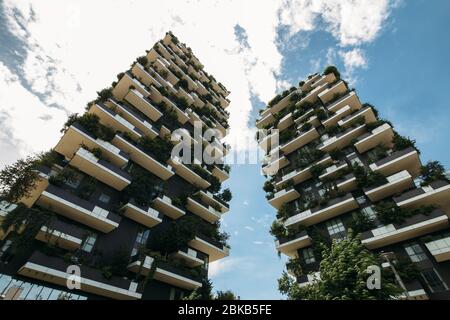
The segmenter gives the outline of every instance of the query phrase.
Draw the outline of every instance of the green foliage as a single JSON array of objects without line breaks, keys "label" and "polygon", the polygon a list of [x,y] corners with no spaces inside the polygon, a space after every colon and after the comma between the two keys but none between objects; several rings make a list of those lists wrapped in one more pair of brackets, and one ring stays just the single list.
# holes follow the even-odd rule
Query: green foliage
[{"label": "green foliage", "polygon": [[383,145],[378,145],[368,153],[369,163],[373,163],[388,156],[388,148]]},{"label": "green foliage", "polygon": [[286,237],[288,236],[288,232],[286,228],[283,223],[277,220],[274,220],[269,231],[271,235],[278,239],[281,238]]},{"label": "green foliage", "polygon": [[315,110],[317,111],[315,113],[318,119],[318,120],[322,121],[326,119],[327,117],[327,115],[324,109],[320,108],[322,109]]},{"label": "green foliage", "polygon": [[369,217],[361,211],[356,211],[358,212],[354,212],[352,218],[349,223],[348,228],[352,230],[355,234],[358,234],[372,229],[376,227],[374,220]]},{"label": "green foliage", "polygon": [[98,92],[97,91],[98,97],[95,101],[98,102],[103,102],[113,97],[112,92],[112,88],[105,88]]},{"label": "green foliage", "polygon": [[395,133],[392,141],[394,146],[394,148],[393,146],[394,151],[400,151],[410,147],[416,148],[417,150],[415,143],[417,142],[416,141],[408,137],[406,137],[402,136],[397,133]]},{"label": "green foliage", "polygon": [[39,156],[30,156],[26,158],[18,160],[12,164],[5,166],[0,172],[0,200],[12,203],[15,203],[24,197],[27,197],[31,195],[31,191],[35,188],[39,175],[35,170],[39,161]]},{"label": "green foliage", "polygon": [[314,280],[311,284],[301,288],[284,272],[282,276],[279,280],[279,288],[280,292],[287,295],[289,299],[318,300],[390,300],[401,294],[401,290],[397,285],[393,279],[384,272],[381,273],[381,290],[369,290],[367,286],[367,278],[371,275],[367,273],[367,267],[381,264],[376,255],[365,248],[358,239],[351,234],[347,237],[339,242],[333,242],[331,248],[324,248],[323,253],[323,258],[320,264],[320,279]]},{"label": "green foliage", "polygon": [[227,202],[231,201],[232,197],[232,194],[229,188],[227,188],[222,191],[222,192],[219,196],[219,197],[222,201]]},{"label": "green foliage", "polygon": [[217,291],[215,299],[218,300],[237,300],[237,298],[233,292],[229,290],[225,291]]},{"label": "green foliage", "polygon": [[339,149],[335,149],[329,152],[330,157],[334,160],[338,160],[344,157],[345,155],[343,151]]},{"label": "green foliage", "polygon": [[122,191],[123,201],[127,202],[133,199],[138,205],[146,207],[150,206],[156,193],[156,188],[159,184],[159,180],[154,176],[147,171],[138,167],[134,167],[131,173],[132,178],[133,176],[132,182]]},{"label": "green foliage", "polygon": [[355,176],[358,187],[358,188],[362,189],[367,188],[372,188],[383,185],[383,184],[387,183],[387,179],[381,173],[372,171],[371,170],[367,171],[363,166],[357,165],[353,165],[353,172]]},{"label": "green foliage", "polygon": [[145,56],[141,56],[137,58],[136,61],[140,64],[145,67],[147,65],[148,61],[147,57]]},{"label": "green foliage", "polygon": [[106,141],[111,141],[115,135],[115,131],[110,127],[103,125],[99,122],[99,118],[96,114],[86,113],[80,117],[76,114],[71,115],[66,122],[61,132],[65,132],[70,126],[76,122],[80,123],[81,126],[92,134],[95,138],[99,138]]},{"label": "green foliage", "polygon": [[304,132],[306,132],[312,129],[312,124],[309,122],[305,122],[301,127],[301,131]]},{"label": "green foliage", "polygon": [[152,139],[147,136],[143,136],[138,140],[138,144],[143,148],[145,152],[147,152],[155,157],[160,161],[164,163],[170,158],[173,146],[171,142],[170,142],[168,138],[163,138],[157,137]]},{"label": "green foliage", "polygon": [[76,180],[78,175],[76,170],[70,167],[64,167],[62,170],[55,175],[49,176],[51,177],[47,180],[52,184],[60,187],[65,184],[70,183],[74,183]]},{"label": "green foliage", "polygon": [[303,169],[310,165],[312,163],[320,159],[324,156],[324,152],[316,148],[305,148],[305,147],[300,149],[294,157],[293,162],[297,168]]},{"label": "green foliage", "polygon": [[421,171],[422,185],[427,185],[435,181],[441,180],[448,181],[445,170],[444,166],[438,161],[429,161],[426,165],[421,167]]},{"label": "green foliage", "polygon": [[89,176],[86,176],[81,183],[79,188],[77,190],[77,195],[81,198],[89,201],[92,195],[95,191],[97,187],[97,181],[96,179]]},{"label": "green foliage", "polygon": [[381,223],[385,224],[401,224],[408,218],[412,217],[416,215],[421,214],[427,215],[432,212],[436,208],[433,206],[423,206],[415,209],[403,208],[399,207],[392,201],[383,201],[376,204],[374,208]]},{"label": "green foliage", "polygon": [[41,227],[49,221],[53,215],[51,212],[37,208],[27,208],[26,206],[19,204],[13,211],[9,212],[4,219],[0,227],[5,233],[9,230],[12,232],[20,233],[13,241],[13,253],[22,256],[30,253],[35,238]]},{"label": "green foliage", "polygon": [[326,67],[323,73],[323,75],[326,75],[332,73],[333,73],[338,81],[340,78],[340,74],[338,70],[338,69],[334,66],[331,65]]},{"label": "green foliage", "polygon": [[310,170],[311,175],[316,178],[320,176],[324,170],[325,168],[324,166],[320,164],[315,164],[317,165],[312,166]]},{"label": "green foliage", "polygon": [[213,175],[209,175],[208,180],[209,184],[210,182],[210,187],[208,187],[208,191],[212,192],[213,193],[217,193],[220,191],[221,187],[221,183],[219,179],[215,176]]}]

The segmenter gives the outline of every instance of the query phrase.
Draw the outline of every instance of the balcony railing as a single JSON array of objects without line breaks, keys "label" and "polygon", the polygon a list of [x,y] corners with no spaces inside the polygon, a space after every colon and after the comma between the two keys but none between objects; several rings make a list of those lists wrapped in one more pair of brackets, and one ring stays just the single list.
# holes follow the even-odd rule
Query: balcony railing
[{"label": "balcony railing", "polygon": [[99,148],[102,152],[102,156],[117,167],[121,167],[128,163],[129,156],[118,148],[108,142],[95,137],[78,123],[75,123],[69,127],[54,149],[57,152],[63,155],[68,159],[72,159],[75,154],[81,145],[85,145],[90,149],[94,149]]},{"label": "balcony railing", "polygon": [[352,141],[354,139],[360,135],[365,131],[365,124],[362,125],[355,128],[350,128],[345,131],[322,142],[317,148],[325,152],[329,152],[336,149],[340,150],[344,148],[349,145]]},{"label": "balcony railing", "polygon": [[[102,275],[102,271],[81,265],[80,268],[80,290],[86,292],[105,297],[116,299],[121,299],[132,300],[141,298],[141,294],[137,292],[138,284],[129,280],[114,276],[108,279]],[[67,272],[69,266],[74,263],[66,263],[62,258],[47,256],[40,252],[35,252],[23,266],[18,270],[18,274],[42,281],[66,287],[68,277],[72,274]]]},{"label": "balcony railing", "polygon": [[397,197],[394,197],[394,200],[398,206],[408,208],[417,208],[423,206],[437,206],[446,212],[450,212],[450,183],[446,181],[440,181],[442,180],[433,182],[426,186],[409,191]]},{"label": "balcony railing", "polygon": [[358,110],[362,108],[361,102],[360,101],[358,97],[354,91],[350,91],[348,94],[339,99],[327,106],[328,110],[331,111],[336,112],[340,109],[346,106],[349,106],[352,112],[353,111]]},{"label": "balcony railing", "polygon": [[369,133],[364,134],[358,138],[358,142],[355,143],[355,146],[359,153],[363,153],[379,145],[383,145],[388,148],[392,148],[392,141],[394,134],[392,127],[387,123],[386,123],[374,129]]},{"label": "balcony railing", "polygon": [[220,182],[222,182],[228,179],[229,179],[229,175],[226,171],[221,169],[216,166],[215,166],[212,171],[212,175],[219,179]]},{"label": "balcony railing", "polygon": [[221,217],[221,212],[217,211],[214,207],[210,206],[211,205],[206,206],[201,203],[190,197],[189,198],[188,196],[187,201],[186,209],[190,211],[200,217],[211,223],[217,222]]},{"label": "balcony railing", "polygon": [[121,208],[123,215],[137,222],[150,228],[162,222],[163,217],[161,213],[154,209],[150,207],[144,207],[139,205],[132,200],[131,200]]},{"label": "balcony railing", "polygon": [[270,113],[266,115],[258,120],[257,119],[256,126],[257,128],[261,129],[266,126],[272,123],[276,120],[273,114],[271,113]]},{"label": "balcony railing", "polygon": [[35,238],[40,241],[54,245],[67,250],[75,250],[80,248],[86,232],[85,230],[77,226],[69,224],[60,220],[54,217],[41,228]]},{"label": "balcony railing", "polygon": [[299,132],[299,135],[295,137],[286,143],[281,146],[280,147],[280,148],[284,153],[286,155],[298,149],[316,139],[319,137],[319,134],[315,128],[311,128],[309,131],[305,132]]},{"label": "balcony railing", "polygon": [[313,208],[303,211],[288,218],[285,222],[285,227],[295,226],[299,224],[307,226],[313,225],[358,208],[358,204],[355,198],[350,194],[348,194],[343,197],[335,198],[329,201],[326,205]]},{"label": "balcony railing", "polygon": [[155,208],[160,212],[173,219],[177,219],[184,215],[185,215],[185,211],[181,208],[174,204],[171,198],[165,195],[158,197],[154,199],[153,206]]},{"label": "balcony railing", "polygon": [[283,189],[275,193],[272,198],[269,199],[269,203],[274,207],[277,209],[281,208],[283,204],[290,202],[300,197],[300,195],[298,191],[293,187],[287,187],[289,188]]},{"label": "balcony railing", "polygon": [[392,174],[401,170],[406,170],[414,177],[420,176],[421,164],[419,155],[416,149],[412,147],[410,147],[403,150],[394,152],[390,155],[374,163],[370,164],[370,169],[373,171],[379,172],[386,176]]},{"label": "balcony railing", "polygon": [[298,233],[295,237],[284,238],[280,238],[275,241],[276,249],[279,251],[292,258],[298,258],[298,250],[310,246],[312,243],[312,239],[308,235],[306,231]]},{"label": "balcony railing", "polygon": [[[375,122],[377,119],[371,107],[363,107],[356,112],[347,116],[339,121],[338,122],[339,126],[346,128],[350,126],[353,122],[361,117],[364,119],[364,123],[369,124],[367,123]],[[349,106],[347,106],[337,111],[338,112],[345,109],[349,108],[349,110],[350,110]]]},{"label": "balcony railing", "polygon": [[362,233],[361,236],[362,243],[366,245],[370,249],[375,249],[411,239],[430,233],[446,228],[448,225],[448,216],[442,211],[437,209],[427,215],[419,214],[406,219],[402,224],[391,224],[368,231]]},{"label": "balcony railing", "polygon": [[147,121],[144,117],[140,115],[125,104],[117,102],[112,99],[105,102],[105,105],[118,111],[123,118],[131,124],[133,125],[146,135],[153,139],[154,138],[159,135],[158,129],[153,125]]},{"label": "balcony railing", "polygon": [[192,268],[200,266],[205,264],[206,255],[202,253],[188,247],[186,247],[179,250],[172,254],[171,253],[171,257],[179,261],[184,265]]},{"label": "balcony railing", "polygon": [[136,62],[133,66],[131,70],[131,73],[144,84],[147,86],[156,85],[154,86],[160,87],[162,86],[161,82],[160,82],[147,71],[144,66],[143,67],[140,63]]},{"label": "balcony railing", "polygon": [[346,175],[337,180],[336,181],[336,186],[339,192],[350,192],[356,189],[357,185],[356,178],[353,173],[350,173]]},{"label": "balcony railing", "polygon": [[341,119],[342,119],[347,116],[351,113],[351,109],[350,106],[347,105],[342,108],[336,111],[337,112],[331,115],[326,119],[322,121],[323,126],[326,128],[336,125],[338,123],[340,123]]},{"label": "balcony railing", "polygon": [[101,208],[62,189],[50,184],[47,188],[41,195],[37,202],[37,204],[68,218],[98,230],[106,233],[111,231],[118,227],[121,220],[119,215]]},{"label": "balcony railing", "polygon": [[170,166],[158,160],[158,158],[133,142],[126,139],[121,135],[116,135],[113,140],[112,143],[119,148],[129,154],[130,158],[135,162],[165,181],[175,174]]},{"label": "balcony railing", "polygon": [[229,211],[229,204],[220,199],[209,191],[200,191],[196,194],[200,197],[203,202],[211,206],[219,208],[221,213],[225,213]]},{"label": "balcony railing", "polygon": [[106,161],[98,158],[92,153],[81,146],[69,163],[74,167],[78,168],[81,171],[112,187],[113,188],[120,191],[122,190],[131,183],[132,177],[126,172]]},{"label": "balcony railing", "polygon": [[188,245],[193,248],[208,255],[209,259],[209,263],[223,258],[229,255],[229,248],[216,241],[215,240],[200,234],[196,235],[191,241],[189,241]]},{"label": "balcony railing", "polygon": [[445,237],[431,241],[425,243],[426,246],[429,251],[434,257],[437,262],[441,262],[445,261],[450,260],[450,237]]},{"label": "balcony railing", "polygon": [[342,162],[337,163],[325,168],[324,172],[319,176],[319,179],[323,180],[324,179],[328,179],[333,177],[337,175],[340,171],[348,168],[348,164],[346,162],[342,161]]},{"label": "balcony railing", "polygon": [[368,196],[371,201],[375,202],[381,200],[385,198],[402,192],[413,187],[414,183],[412,176],[405,170],[401,171],[388,177],[386,183],[380,186],[372,188],[368,188],[364,189],[365,194]]},{"label": "balcony railing", "polygon": [[335,84],[331,85],[329,85],[327,89],[323,91],[318,95],[322,102],[325,104],[333,100],[336,95],[340,95],[345,94],[348,90],[347,86],[344,81],[340,81]]},{"label": "balcony railing", "polygon": [[204,189],[208,188],[211,184],[205,179],[198,174],[191,170],[187,165],[183,164],[182,159],[178,158],[179,157],[175,157],[173,158],[168,160],[168,162],[175,170],[176,174],[188,182],[203,189]]},{"label": "balcony railing", "polygon": [[336,82],[336,75],[335,77],[334,73],[328,73],[330,74],[319,76],[321,75],[317,75],[320,77],[315,77],[316,79],[311,84],[311,88],[315,88],[321,86],[325,84],[329,84],[334,82],[335,80]]}]

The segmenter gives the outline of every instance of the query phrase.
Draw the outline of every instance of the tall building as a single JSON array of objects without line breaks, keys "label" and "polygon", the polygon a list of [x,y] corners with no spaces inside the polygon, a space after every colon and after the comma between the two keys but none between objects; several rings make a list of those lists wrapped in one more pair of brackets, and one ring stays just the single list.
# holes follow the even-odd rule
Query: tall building
[{"label": "tall building", "polygon": [[[2,203],[0,214],[3,230],[0,234],[0,299],[180,299],[206,283],[209,263],[228,256],[227,234],[220,231],[220,217],[229,210],[230,190],[221,191],[221,183],[229,178],[229,168],[221,160],[230,147],[221,141],[228,127],[228,90],[205,71],[202,64],[190,49],[169,32],[144,55],[133,62],[129,70],[119,74],[110,87],[100,91],[97,99],[89,103],[84,114],[71,116],[62,131],[62,137],[52,151],[42,156],[34,168],[34,188],[15,203]],[[171,157],[173,147],[180,144],[201,150],[218,161],[206,162],[183,151]],[[215,138],[197,133],[201,130],[214,129]]]},{"label": "tall building", "polygon": [[[287,267],[289,273],[294,276],[300,286],[306,286],[315,278],[319,279],[320,248],[318,243],[330,243],[346,236],[350,228],[360,235],[362,243],[384,261],[383,267],[391,267],[391,262],[402,277],[406,297],[410,299],[431,299],[450,298],[450,235],[448,223],[450,212],[450,185],[443,168],[433,168],[433,164],[428,166],[428,172],[421,172],[422,164],[414,141],[398,134],[389,121],[381,120],[375,107],[367,103],[361,103],[355,90],[349,88],[335,67],[328,67],[323,74],[312,74],[298,85],[277,96],[262,110],[256,124],[257,128],[269,130],[267,135],[261,130],[258,139],[259,145],[268,148],[262,169],[267,178],[264,188],[269,202],[278,212],[271,232],[276,236],[276,249],[290,258]],[[299,264],[303,271],[301,275],[293,271]]]}]

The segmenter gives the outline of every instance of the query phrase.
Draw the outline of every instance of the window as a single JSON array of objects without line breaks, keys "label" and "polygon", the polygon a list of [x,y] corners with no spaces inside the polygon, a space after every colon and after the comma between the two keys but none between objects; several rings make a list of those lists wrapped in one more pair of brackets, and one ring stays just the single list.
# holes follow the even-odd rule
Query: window
[{"label": "window", "polygon": [[334,219],[326,223],[328,232],[331,238],[338,240],[344,238],[346,234],[345,232],[345,228],[340,218],[336,219]]},{"label": "window", "polygon": [[106,204],[110,202],[111,198],[109,195],[102,193],[101,194],[99,198],[100,201]]},{"label": "window", "polygon": [[427,260],[427,257],[425,253],[421,247],[418,243],[412,243],[414,244],[409,244],[404,246],[407,253],[412,262],[418,262],[422,261]]},{"label": "window", "polygon": [[306,248],[302,250],[302,255],[305,262],[305,264],[310,264],[315,262],[316,261],[314,255],[313,249],[311,248]]},{"label": "window", "polygon": [[80,185],[81,179],[80,175],[77,174],[73,179],[74,180],[70,179],[65,182],[66,185],[75,189],[76,188]]},{"label": "window", "polygon": [[356,198],[357,203],[361,205],[362,204],[366,203],[366,200],[365,196],[361,196]]},{"label": "window", "polygon": [[361,211],[366,217],[372,219],[376,219],[377,215],[375,211],[372,206],[367,206],[369,207],[362,208]]},{"label": "window", "polygon": [[421,274],[423,278],[428,286],[431,292],[436,292],[448,290],[447,286],[438,273],[434,268],[430,269],[421,271]]},{"label": "window", "polygon": [[175,288],[171,288],[170,293],[170,300],[180,300],[184,298],[184,292],[179,289]]},{"label": "window", "polygon": [[93,233],[89,235],[88,235],[84,242],[83,243],[81,249],[82,250],[89,253],[93,251],[92,250],[95,244],[97,238],[97,234]]},{"label": "window", "polygon": [[4,243],[0,249],[0,261],[6,263],[8,262],[9,252],[9,250],[12,244],[12,240],[7,239]]},{"label": "window", "polygon": [[356,158],[351,159],[350,161],[352,166],[355,165],[364,166],[364,165],[360,159],[356,157]]},{"label": "window", "polygon": [[139,253],[139,248],[146,245],[148,237],[149,237],[150,230],[149,229],[141,228],[138,232],[136,238],[131,254],[132,257]]}]

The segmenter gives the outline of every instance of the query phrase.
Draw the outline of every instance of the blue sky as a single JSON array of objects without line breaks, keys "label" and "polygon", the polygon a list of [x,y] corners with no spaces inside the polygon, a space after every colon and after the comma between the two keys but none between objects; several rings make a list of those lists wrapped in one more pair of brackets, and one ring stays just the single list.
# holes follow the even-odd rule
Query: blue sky
[{"label": "blue sky", "polygon": [[[295,84],[309,73],[321,71],[329,64],[335,64],[356,89],[362,101],[374,104],[382,116],[392,121],[398,131],[416,139],[424,161],[436,158],[450,169],[450,155],[448,143],[450,117],[447,88],[450,83],[450,41],[448,36],[450,4],[447,0],[424,1],[386,0],[314,0],[270,0],[258,2],[258,16],[253,1],[171,0],[152,7],[147,1],[119,1],[99,0],[94,2],[43,0],[39,2],[0,0],[0,150],[0,166],[32,153],[50,148],[59,140],[60,129],[68,114],[82,111],[86,103],[95,97],[95,92],[109,85],[117,73],[127,69],[132,61],[170,30],[191,47],[210,73],[227,86],[231,93],[229,141],[236,152],[244,152],[255,147],[244,142],[255,133],[254,122],[260,108],[278,92]],[[231,236],[230,243],[232,248],[230,257],[212,264],[210,270],[215,289],[231,289],[244,299],[278,299],[277,280],[284,267],[285,258],[278,258],[268,229],[276,213],[267,203],[262,188],[264,180],[258,164],[233,165],[231,178],[225,185],[234,191],[230,211],[224,218],[223,227]],[[103,12],[102,21],[98,24],[98,12]]]}]

